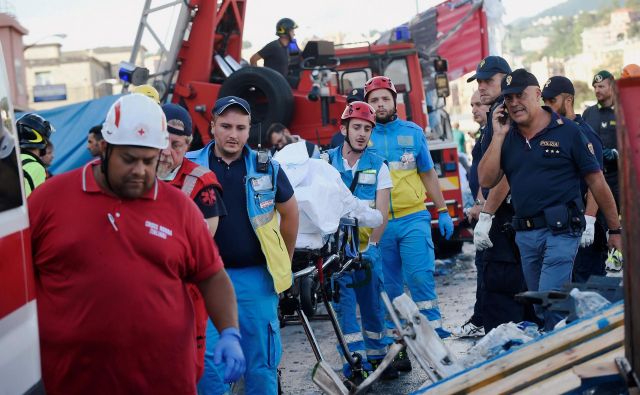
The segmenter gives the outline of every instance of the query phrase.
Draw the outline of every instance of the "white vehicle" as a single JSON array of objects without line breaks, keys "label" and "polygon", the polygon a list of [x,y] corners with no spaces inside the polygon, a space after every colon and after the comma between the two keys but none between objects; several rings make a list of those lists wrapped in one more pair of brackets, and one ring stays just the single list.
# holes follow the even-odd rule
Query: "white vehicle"
[{"label": "white vehicle", "polygon": [[24,192],[18,142],[15,129],[15,123],[4,59],[0,48],[0,145],[0,394],[45,394],[41,376],[37,313],[28,214]]}]

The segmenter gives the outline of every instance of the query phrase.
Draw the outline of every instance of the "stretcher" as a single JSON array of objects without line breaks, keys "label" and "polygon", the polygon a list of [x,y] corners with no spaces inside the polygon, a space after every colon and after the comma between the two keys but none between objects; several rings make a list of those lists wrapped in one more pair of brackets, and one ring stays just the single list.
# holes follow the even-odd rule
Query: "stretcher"
[{"label": "stretcher", "polygon": [[[342,395],[363,393],[374,384],[400,351],[407,348],[414,356],[431,381],[434,382],[460,371],[461,367],[411,299],[406,295],[396,298],[392,304],[385,292],[380,294],[396,327],[395,338],[386,355],[375,371],[369,373],[363,368],[366,356],[349,350],[331,302],[339,301],[340,291],[334,279],[342,274],[352,270],[365,270],[369,275],[365,276],[365,281],[370,278],[370,269],[358,251],[358,220],[349,218],[343,218],[337,231],[322,248],[315,250],[297,249],[294,261],[294,285],[282,295],[280,302],[281,318],[286,317],[282,322],[298,321],[302,326],[317,362],[312,373],[313,382],[325,393]],[[307,312],[310,306],[303,306],[303,299],[309,297],[309,291],[315,292],[315,306],[310,312],[317,318],[315,307],[322,302],[327,313],[323,318],[327,319],[331,322],[338,346],[344,358],[351,368],[352,379],[342,380],[324,357],[314,333]]]}]

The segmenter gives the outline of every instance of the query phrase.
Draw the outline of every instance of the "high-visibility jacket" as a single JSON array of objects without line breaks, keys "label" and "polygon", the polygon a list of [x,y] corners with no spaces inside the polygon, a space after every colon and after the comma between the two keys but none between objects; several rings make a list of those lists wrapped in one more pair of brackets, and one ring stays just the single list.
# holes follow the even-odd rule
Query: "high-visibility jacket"
[{"label": "high-visibility jacket", "polygon": [[[328,151],[329,163],[338,170],[344,183],[351,190],[353,195],[359,199],[367,202],[371,208],[376,208],[376,195],[378,184],[378,176],[381,168],[385,160],[377,155],[370,152],[368,149],[364,151],[358,161],[355,174],[349,169],[345,169],[342,153],[342,145],[337,147]],[[360,251],[366,250],[369,239],[372,232],[372,228],[364,227],[359,227],[359,231]]]},{"label": "high-visibility jacket", "polygon": [[[243,151],[243,156],[247,172],[245,179],[246,203],[249,219],[260,244],[261,249],[266,259],[268,270],[272,277],[276,292],[281,293],[292,286],[292,276],[291,263],[287,249],[281,234],[275,208],[275,197],[277,189],[277,176],[280,166],[275,160],[271,159],[266,172],[262,173],[257,171],[257,152],[247,146]],[[214,146],[213,141],[202,149],[187,153],[186,157],[199,165],[210,168],[209,160],[210,152]]]},{"label": "high-visibility jacket", "polygon": [[45,181],[47,177],[46,169],[40,158],[31,152],[21,152],[21,158],[24,180],[25,195],[28,196],[34,189]]},{"label": "high-visibility jacket", "polygon": [[389,218],[394,219],[425,210],[426,190],[419,173],[428,171],[433,168],[433,162],[430,155],[426,139],[421,128],[416,124],[398,118],[385,124],[377,123],[373,130],[367,151],[378,155],[387,161],[393,185],[391,193]]},{"label": "high-visibility jacket", "polygon": [[194,199],[199,191],[206,186],[213,186],[218,189],[222,188],[215,174],[211,170],[192,161],[187,159],[184,159],[180,168],[174,179],[170,181],[171,184],[179,188],[187,195]]},{"label": "high-visibility jacket", "polygon": [[[174,179],[169,183],[179,188],[188,196],[192,199],[205,187],[211,185],[217,188],[222,188],[216,176],[212,171],[187,159],[184,159],[179,170]],[[204,359],[206,347],[206,332],[208,315],[203,298],[198,288],[195,284],[187,284],[188,293],[194,305],[197,354],[196,368],[197,370],[197,381],[201,378],[204,371]]]}]

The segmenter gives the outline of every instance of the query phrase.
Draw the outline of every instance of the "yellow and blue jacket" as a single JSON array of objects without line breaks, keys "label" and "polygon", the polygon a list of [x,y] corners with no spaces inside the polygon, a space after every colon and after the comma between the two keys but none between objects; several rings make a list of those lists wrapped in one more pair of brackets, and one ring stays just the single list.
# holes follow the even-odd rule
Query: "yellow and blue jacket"
[{"label": "yellow and blue jacket", "polygon": [[426,210],[425,204],[426,190],[419,174],[430,171],[434,166],[422,128],[414,123],[397,118],[385,124],[379,123],[374,127],[367,151],[376,154],[386,160],[388,164],[393,185],[391,192],[389,219],[400,218],[417,212]]}]

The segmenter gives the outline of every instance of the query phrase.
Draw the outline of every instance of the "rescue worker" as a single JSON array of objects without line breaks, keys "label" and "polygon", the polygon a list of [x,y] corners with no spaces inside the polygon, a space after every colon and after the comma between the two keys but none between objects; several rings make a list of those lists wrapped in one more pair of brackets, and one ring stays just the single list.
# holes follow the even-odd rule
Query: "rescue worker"
[{"label": "rescue worker", "polygon": [[47,144],[51,136],[55,129],[49,122],[39,115],[34,113],[29,113],[24,115],[18,120],[16,124],[21,152],[21,158],[24,180],[25,195],[29,196],[32,191],[46,180],[47,176],[46,166],[40,157],[45,154]]},{"label": "rescue worker", "polygon": [[[581,185],[581,193],[585,207],[585,220],[586,226],[581,238],[580,245],[573,266],[573,281],[585,283],[591,275],[606,276],[605,261],[607,257],[607,249],[606,230],[603,216],[598,220],[596,215],[598,210],[596,202],[583,179]],[[592,128],[584,121],[580,115],[574,112],[574,104],[575,90],[571,81],[563,76],[553,76],[545,84],[542,91],[542,97],[545,104],[558,114],[577,123],[584,135],[591,144],[594,150],[594,154],[602,171],[603,169],[602,141]]]},{"label": "rescue worker", "polygon": [[87,147],[92,157],[99,157],[101,154],[100,149],[101,143],[99,143],[103,140],[102,131],[102,125],[96,125],[90,129],[87,138]]},{"label": "rescue worker", "polygon": [[[277,369],[281,355],[281,344],[279,322],[277,314],[278,294],[292,285],[291,261],[295,246],[298,226],[298,209],[291,185],[277,162],[253,150],[246,145],[249,136],[251,112],[249,104],[243,99],[228,95],[217,100],[212,111],[213,119],[211,125],[214,140],[200,150],[187,153],[187,157],[199,165],[207,167],[215,173],[224,190],[223,199],[228,215],[221,219],[215,237],[228,273],[233,283],[238,302],[242,349],[247,357],[247,370],[244,376],[245,393],[250,394],[276,394],[278,386]],[[222,381],[214,365],[220,362],[211,353],[216,344],[216,333],[210,325],[207,335],[207,352],[205,356],[205,372],[198,389],[204,394],[215,394]]]},{"label": "rescue worker", "polygon": [[[453,223],[441,192],[438,179],[422,128],[412,122],[399,119],[396,112],[396,102],[397,92],[391,80],[384,76],[376,76],[367,81],[364,87],[365,99],[376,111],[376,125],[373,130],[368,150],[383,157],[388,162],[394,187],[391,192],[389,222],[380,242],[380,249],[382,253],[384,286],[391,300],[402,294],[405,282],[421,313],[427,317],[431,326],[444,338],[451,334],[442,327],[441,315],[438,307],[434,276],[435,262],[434,246],[431,235],[431,217],[424,204],[427,190],[437,208],[439,229],[442,236],[449,239],[453,233]],[[399,354],[394,364],[398,371],[408,371],[412,368],[405,351]],[[393,323],[387,320],[387,328],[393,328]]]},{"label": "rescue worker", "polygon": [[260,59],[264,59],[264,66],[272,69],[278,72],[286,78],[289,72],[289,45],[294,39],[295,35],[295,31],[298,27],[296,23],[290,18],[281,18],[276,25],[276,31],[277,39],[267,44],[250,58],[250,64],[257,67],[257,63]]},{"label": "rescue worker", "polygon": [[[535,321],[531,306],[526,306],[515,301],[515,294],[527,290],[515,240],[515,235],[510,226],[513,214],[509,186],[506,180],[502,180],[499,184],[490,190],[481,189],[477,201],[481,208],[478,218],[478,222],[474,228],[474,242],[476,252],[480,251],[482,255],[482,318],[484,334],[503,323],[518,322],[525,320]],[[500,82],[511,69],[507,61],[498,56],[488,56],[478,64],[475,75],[466,81],[471,82],[476,79],[481,102],[490,106],[486,125],[483,131],[479,149],[473,159],[479,163],[492,138],[492,126],[489,120],[494,110],[502,101]],[[482,332],[469,321],[455,331],[460,337]]]},{"label": "rescue worker", "polygon": [[137,93],[142,94],[148,97],[158,104],[160,104],[160,97],[158,91],[152,86],[147,84],[143,84],[135,87],[132,89],[131,93]]},{"label": "rescue worker", "polygon": [[174,187],[156,180],[156,169],[161,150],[166,148],[169,140],[164,114],[158,105],[142,94],[123,95],[111,106],[103,127],[102,157],[80,168],[57,176],[35,190],[29,199],[29,205],[36,287],[43,383],[48,394],[114,394],[118,393],[161,394],[196,394],[194,316],[185,283],[196,283],[204,298],[208,313],[222,334],[215,353],[228,364],[226,380],[234,381],[244,373],[245,360],[240,345],[236,304],[231,283],[223,268],[222,260],[198,209],[185,195]]},{"label": "rescue worker", "polygon": [[[580,194],[580,179],[584,178],[595,199],[605,216],[610,229],[609,245],[619,249],[621,245],[621,230],[614,199],[606,183],[594,154],[594,150],[576,123],[559,116],[549,108],[540,106],[541,93],[536,77],[524,69],[519,69],[506,75],[501,85],[505,103],[496,108],[493,115],[493,138],[479,165],[479,180],[482,187],[493,188],[505,175],[511,187],[512,201],[515,212],[512,222],[515,231],[527,287],[531,291],[543,291],[558,290],[571,279],[572,266],[584,227],[583,204]],[[560,314],[550,311],[544,311],[544,327],[548,332],[563,318]]]},{"label": "rescue worker", "polygon": [[[378,245],[388,220],[390,192],[392,184],[388,168],[381,157],[366,150],[376,119],[375,112],[371,106],[361,101],[355,101],[347,105],[341,117],[341,128],[345,134],[345,142],[340,146],[328,151],[328,162],[340,172],[342,180],[357,198],[369,202],[370,206],[382,212],[383,223],[375,229],[360,227],[359,238],[362,258],[371,266],[367,269],[360,269],[348,274],[341,275],[338,279],[340,298],[338,303],[334,303],[340,326],[348,343],[349,351],[365,356],[370,365],[368,370],[375,370],[386,354],[384,314],[385,309],[379,293],[383,290],[382,275],[382,260]],[[398,371],[391,365],[382,374],[381,379],[394,379],[398,377]],[[344,363],[343,372],[347,379],[353,379],[349,364]],[[356,302],[360,309],[362,328],[358,322],[356,312]],[[366,270],[370,270],[370,278],[368,281]]]},{"label": "rescue worker", "polygon": [[[479,133],[472,151],[472,162],[469,174],[469,183],[472,194],[475,198],[474,206],[468,210],[468,216],[471,223],[477,222],[480,213],[484,204],[484,197],[478,183],[477,166],[481,157],[481,148],[480,143],[483,130],[486,127],[489,105],[481,104],[479,91],[475,91],[471,98],[471,104],[473,119],[480,125]],[[471,318],[462,325],[453,329],[452,334],[458,337],[467,337],[484,336],[484,331],[482,314],[483,310],[483,251],[476,250],[475,257],[475,265],[477,270],[476,293],[476,300]]]},{"label": "rescue worker", "polygon": [[619,154],[617,140],[616,121],[613,92],[614,78],[612,74],[606,70],[602,70],[594,76],[592,83],[597,101],[596,105],[589,107],[584,111],[583,116],[584,121],[599,135],[602,140],[605,178],[613,194],[619,211],[618,159]]},{"label": "rescue worker", "polygon": [[[207,168],[198,165],[184,158],[192,140],[192,120],[187,110],[176,104],[171,103],[161,106],[167,121],[167,129],[169,133],[169,146],[161,151],[158,169],[158,178],[169,183],[179,189],[194,201],[203,215],[212,237],[215,235],[220,217],[226,215],[226,210],[221,198],[221,187],[214,173]],[[206,345],[206,335],[207,319],[206,308],[201,294],[195,285],[188,284],[189,293],[194,305],[196,320],[197,374],[198,379],[202,376],[204,369],[204,356]]]}]

